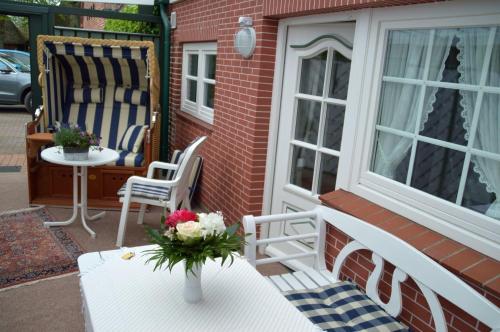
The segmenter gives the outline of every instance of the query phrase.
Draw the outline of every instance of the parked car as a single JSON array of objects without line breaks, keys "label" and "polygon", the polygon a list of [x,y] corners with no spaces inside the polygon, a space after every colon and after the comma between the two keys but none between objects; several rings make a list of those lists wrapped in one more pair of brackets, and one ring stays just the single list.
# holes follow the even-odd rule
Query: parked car
[{"label": "parked car", "polygon": [[30,68],[21,63],[13,63],[7,60],[5,56],[0,55],[0,104],[5,105],[14,105],[23,104],[28,111],[31,111],[32,104],[31,79]]},{"label": "parked car", "polygon": [[29,67],[30,67],[30,53],[23,51],[14,50],[4,49],[0,49],[0,53],[4,54],[9,55],[14,58],[21,62],[25,65]]}]

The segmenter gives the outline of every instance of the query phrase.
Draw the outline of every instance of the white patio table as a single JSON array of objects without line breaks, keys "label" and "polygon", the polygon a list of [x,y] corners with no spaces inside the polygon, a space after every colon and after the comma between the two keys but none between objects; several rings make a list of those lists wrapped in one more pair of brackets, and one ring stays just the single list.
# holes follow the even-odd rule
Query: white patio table
[{"label": "white patio table", "polygon": [[[145,264],[147,257],[141,252],[154,246],[146,246],[129,249],[124,248],[111,251],[88,253],[79,257],[80,283],[85,319],[86,331],[127,331],[265,331],[321,331],[300,312],[272,285],[242,257],[238,257],[230,268],[227,263],[221,268],[219,259],[215,262],[209,261],[203,266],[202,277],[203,300],[196,304],[187,304],[183,298],[184,272],[182,264],[177,264],[172,271],[164,270],[153,271],[153,263]],[[129,260],[122,259],[123,252],[134,251],[136,256]]]},{"label": "white patio table", "polygon": [[[42,151],[41,156],[44,160],[52,163],[69,166],[73,166],[73,213],[71,218],[66,221],[49,222],[45,222],[43,226],[65,226],[73,223],[77,219],[78,206],[81,210],[81,222],[86,231],[90,234],[92,238],[95,238],[96,234],[86,223],[86,219],[91,220],[95,220],[105,215],[105,211],[99,213],[93,216],[89,216],[87,208],[87,168],[93,166],[98,166],[107,164],[117,160],[119,158],[119,154],[112,149],[104,148],[100,151],[94,150],[89,151],[89,156],[88,160],[78,161],[73,161],[65,160],[62,151],[62,147],[51,147]],[[81,190],[80,197],[80,204],[78,201],[78,176],[82,177],[80,186]],[[80,172],[77,171],[80,167]]]}]

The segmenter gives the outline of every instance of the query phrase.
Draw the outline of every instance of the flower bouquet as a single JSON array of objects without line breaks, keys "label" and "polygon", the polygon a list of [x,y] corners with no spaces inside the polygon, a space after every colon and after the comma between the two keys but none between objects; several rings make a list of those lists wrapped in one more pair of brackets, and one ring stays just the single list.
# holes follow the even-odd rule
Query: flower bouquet
[{"label": "flower bouquet", "polygon": [[90,148],[101,151],[103,149],[99,146],[100,142],[100,138],[93,134],[82,129],[76,124],[62,124],[56,123],[56,131],[53,136],[55,145],[61,146],[62,147],[65,159],[70,160],[84,160],[88,159],[88,152]]},{"label": "flower bouquet", "polygon": [[186,282],[184,290],[184,297],[187,302],[194,303],[201,300],[201,268],[207,259],[222,258],[221,266],[229,258],[233,262],[235,253],[245,244],[244,238],[236,234],[239,224],[235,224],[226,228],[221,212],[211,213],[194,213],[185,209],[174,211],[166,218],[162,217],[160,230],[147,228],[152,244],[158,244],[157,248],[145,252],[151,255],[146,262],[155,261],[154,270],[166,266],[170,271],[178,262],[184,262],[184,268],[186,275]]}]

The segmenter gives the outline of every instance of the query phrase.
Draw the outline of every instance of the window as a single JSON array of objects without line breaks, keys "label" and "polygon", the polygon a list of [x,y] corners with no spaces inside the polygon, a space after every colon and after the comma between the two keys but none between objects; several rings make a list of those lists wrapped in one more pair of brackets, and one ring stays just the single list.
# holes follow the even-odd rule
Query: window
[{"label": "window", "polygon": [[500,117],[499,113],[500,95],[500,29],[496,27],[472,27],[474,28],[395,30],[389,31],[376,130],[376,140],[371,168],[373,172],[464,207],[500,220]]},{"label": "window", "polygon": [[186,112],[210,124],[213,124],[213,118],[216,75],[216,43],[190,43],[183,46],[183,64],[182,87],[182,111]]}]

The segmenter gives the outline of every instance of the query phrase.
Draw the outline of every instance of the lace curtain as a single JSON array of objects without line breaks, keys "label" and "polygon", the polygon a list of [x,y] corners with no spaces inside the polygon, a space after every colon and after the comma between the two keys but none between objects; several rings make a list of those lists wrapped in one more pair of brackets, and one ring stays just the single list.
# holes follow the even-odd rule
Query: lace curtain
[{"label": "lace curtain", "polygon": [[[386,58],[385,76],[415,79],[423,79],[427,50],[429,46],[429,30],[401,30],[390,32],[388,54]],[[422,87],[418,85],[400,83],[384,82],[381,100],[379,124],[388,127],[412,133],[414,132],[418,114],[420,96]],[[378,137],[374,169],[376,173],[392,179],[395,177],[396,169],[412,146],[412,140],[400,136],[383,133]],[[446,60],[448,56],[456,30],[452,29],[436,30],[429,66],[428,80],[441,81]],[[422,116],[418,125],[422,131],[429,115],[433,110],[433,104],[436,98],[437,88],[427,88],[425,95]]]},{"label": "lace curtain", "polygon": [[[460,62],[458,69],[460,75],[459,83],[478,85],[483,80],[486,86],[500,87],[500,32],[495,28],[474,28],[460,29],[458,33],[459,42],[456,44],[460,52],[458,58]],[[474,143],[474,148],[485,151],[500,154],[500,94],[484,92],[482,96],[481,106]],[[491,204],[485,214],[500,220],[500,163],[494,160],[472,156],[473,169],[479,176],[479,181],[486,185],[487,191],[496,195],[496,201]],[[466,132],[466,139],[471,139],[470,134],[478,93],[461,90],[461,97],[462,115]],[[495,33],[495,37],[491,57],[488,53],[488,42],[491,33]],[[488,65],[488,58],[490,58],[489,69],[485,72],[486,76],[482,78],[483,65]]]}]

